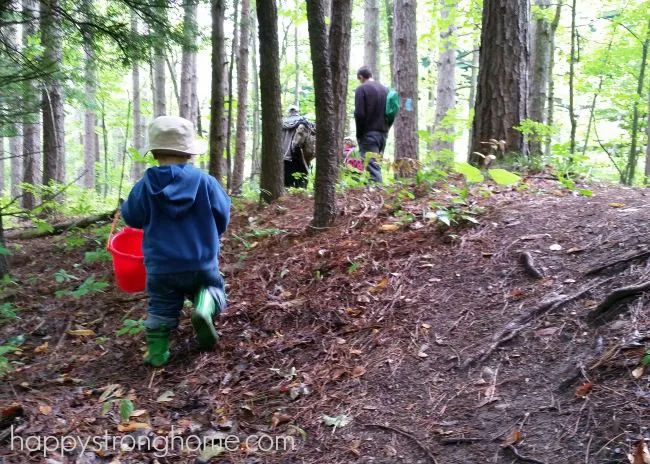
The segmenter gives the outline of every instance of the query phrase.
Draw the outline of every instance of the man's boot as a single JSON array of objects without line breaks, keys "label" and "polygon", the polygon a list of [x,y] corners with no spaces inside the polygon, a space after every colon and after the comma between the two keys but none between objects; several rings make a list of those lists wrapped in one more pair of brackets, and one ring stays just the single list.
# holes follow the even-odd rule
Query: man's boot
[{"label": "man's boot", "polygon": [[155,367],[159,367],[167,363],[170,355],[169,348],[169,340],[170,330],[166,327],[163,327],[155,329],[146,329],[147,347],[147,351],[144,358],[145,362]]},{"label": "man's boot", "polygon": [[218,337],[216,330],[213,323],[212,318],[217,308],[215,301],[207,287],[202,287],[194,298],[194,310],[191,319],[200,348],[205,351],[212,350],[217,343]]}]

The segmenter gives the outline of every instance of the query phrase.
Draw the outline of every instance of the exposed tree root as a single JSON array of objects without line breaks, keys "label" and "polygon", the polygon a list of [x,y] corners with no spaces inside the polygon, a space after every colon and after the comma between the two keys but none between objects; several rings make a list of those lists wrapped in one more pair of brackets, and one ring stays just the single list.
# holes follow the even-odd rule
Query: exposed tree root
[{"label": "exposed tree root", "polygon": [[561,295],[547,300],[543,300],[541,304],[527,313],[521,315],[517,318],[510,322],[498,333],[493,338],[493,343],[486,348],[480,350],[478,354],[466,360],[461,367],[465,369],[474,364],[482,361],[488,357],[500,346],[507,341],[511,340],[527,327],[530,322],[540,316],[557,309],[581,297],[595,288],[614,279],[610,278],[585,287],[572,295]]},{"label": "exposed tree root", "polygon": [[544,276],[540,270],[535,267],[534,259],[530,253],[526,251],[520,254],[520,262],[529,276],[536,279],[542,279]]},{"label": "exposed tree root", "polygon": [[427,446],[420,442],[420,440],[410,433],[401,429],[386,425],[370,423],[368,424],[364,424],[365,427],[374,427],[379,428],[397,433],[407,437],[413,440],[426,454],[433,463],[437,464],[437,461]]},{"label": "exposed tree root", "polygon": [[650,281],[639,284],[617,288],[612,292],[593,310],[587,316],[587,322],[596,326],[601,325],[613,319],[619,314],[627,309],[625,305],[618,306],[616,309],[612,307],[622,300],[650,290]]},{"label": "exposed tree root", "polygon": [[643,251],[628,255],[618,259],[593,268],[589,270],[585,273],[585,276],[589,276],[597,274],[608,268],[624,263],[643,258],[650,257],[650,249],[643,250]]},{"label": "exposed tree root", "polygon": [[521,461],[522,461],[535,464],[547,464],[547,462],[546,461],[542,461],[535,458],[530,457],[520,454],[519,452],[514,446],[510,445],[505,448],[509,450],[513,454]]}]

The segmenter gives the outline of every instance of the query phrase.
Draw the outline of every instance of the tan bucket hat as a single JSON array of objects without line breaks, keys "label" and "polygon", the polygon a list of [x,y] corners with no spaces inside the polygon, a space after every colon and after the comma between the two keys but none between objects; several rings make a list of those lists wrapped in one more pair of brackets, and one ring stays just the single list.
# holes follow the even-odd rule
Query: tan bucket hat
[{"label": "tan bucket hat", "polygon": [[201,140],[195,138],[195,133],[194,126],[192,122],[184,118],[172,116],[159,116],[152,121],[149,126],[149,145],[146,151],[156,150],[166,154],[175,155],[188,155],[193,156],[205,153],[207,149],[207,143]]}]

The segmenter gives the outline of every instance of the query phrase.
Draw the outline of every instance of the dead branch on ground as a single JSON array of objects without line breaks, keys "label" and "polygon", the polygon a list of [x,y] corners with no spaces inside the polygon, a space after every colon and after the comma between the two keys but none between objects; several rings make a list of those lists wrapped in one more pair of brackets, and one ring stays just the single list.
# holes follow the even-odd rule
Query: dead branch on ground
[{"label": "dead branch on ground", "polygon": [[650,290],[650,280],[643,283],[624,287],[620,287],[611,292],[598,306],[587,315],[587,322],[595,326],[603,324],[611,320],[619,314],[627,309],[626,304],[613,309],[614,305],[624,299],[646,292]]},{"label": "dead branch on ground", "polygon": [[520,254],[520,263],[524,268],[527,274],[531,277],[537,279],[541,279],[544,277],[542,272],[536,268],[533,257],[532,257],[531,253],[526,251]]}]

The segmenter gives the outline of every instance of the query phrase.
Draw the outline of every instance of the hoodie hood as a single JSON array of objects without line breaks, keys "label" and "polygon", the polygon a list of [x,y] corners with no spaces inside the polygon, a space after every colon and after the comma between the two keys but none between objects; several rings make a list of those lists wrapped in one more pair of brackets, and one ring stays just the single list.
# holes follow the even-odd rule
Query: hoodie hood
[{"label": "hoodie hood", "polygon": [[201,171],[188,164],[176,164],[149,168],[146,172],[144,180],[146,188],[152,197],[157,207],[163,211],[172,218],[177,219],[186,214],[194,204],[199,186],[201,181]]}]

